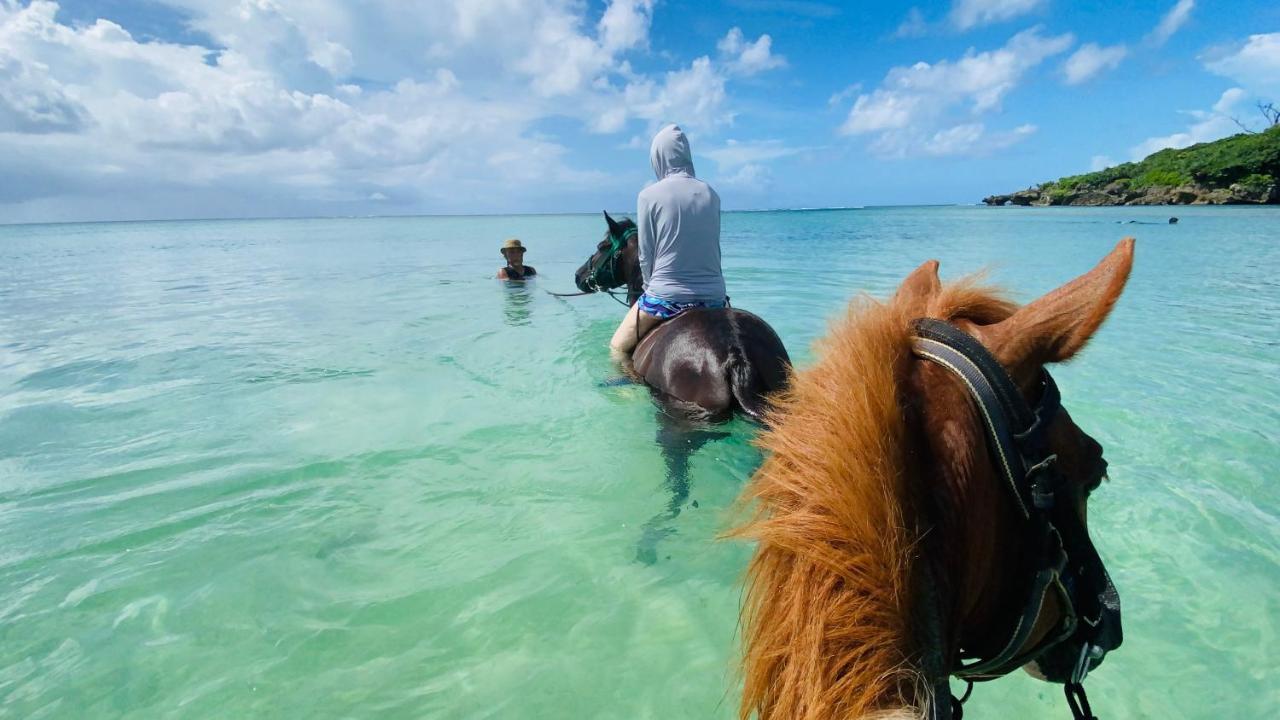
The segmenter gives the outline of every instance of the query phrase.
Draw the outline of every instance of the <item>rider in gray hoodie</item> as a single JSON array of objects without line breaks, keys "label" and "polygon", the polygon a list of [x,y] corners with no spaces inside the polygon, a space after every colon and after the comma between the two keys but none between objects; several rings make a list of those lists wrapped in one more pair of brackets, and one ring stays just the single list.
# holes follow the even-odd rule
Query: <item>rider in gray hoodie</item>
[{"label": "rider in gray hoodie", "polygon": [[657,181],[640,192],[637,205],[637,237],[645,292],[628,312],[611,341],[611,348],[621,353],[631,353],[640,338],[660,323],[692,307],[724,307],[726,296],[720,255],[720,198],[708,184],[696,178],[687,138],[677,125],[667,125],[656,134],[651,144],[650,159]]}]

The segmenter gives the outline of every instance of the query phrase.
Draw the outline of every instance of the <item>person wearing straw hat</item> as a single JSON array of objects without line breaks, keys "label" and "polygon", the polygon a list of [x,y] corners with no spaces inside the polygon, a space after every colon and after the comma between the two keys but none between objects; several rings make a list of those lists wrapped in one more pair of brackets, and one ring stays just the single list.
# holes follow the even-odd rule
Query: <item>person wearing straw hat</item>
[{"label": "person wearing straw hat", "polygon": [[524,280],[536,276],[536,268],[524,264],[523,260],[526,249],[518,239],[512,238],[504,242],[500,251],[501,255],[506,259],[507,265],[498,271],[497,278],[507,280]]}]

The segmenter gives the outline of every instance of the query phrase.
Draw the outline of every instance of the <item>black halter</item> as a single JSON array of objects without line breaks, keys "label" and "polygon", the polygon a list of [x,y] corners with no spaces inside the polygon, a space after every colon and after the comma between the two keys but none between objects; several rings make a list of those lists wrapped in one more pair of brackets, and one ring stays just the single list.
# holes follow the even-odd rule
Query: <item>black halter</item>
[{"label": "black halter", "polygon": [[[1077,720],[1093,717],[1081,683],[1088,671],[1100,663],[1106,652],[1120,645],[1119,597],[1070,500],[1067,484],[1048,445],[1047,431],[1061,407],[1059,391],[1048,371],[1041,371],[1039,403],[1032,409],[1002,366],[975,338],[946,322],[925,317],[914,322],[913,353],[940,365],[958,377],[976,403],[994,462],[1025,522],[1025,538],[1032,549],[1031,562],[1020,571],[1027,575],[1023,608],[1001,650],[987,658],[965,653],[963,647],[956,666],[944,671],[970,683],[994,679],[1035,661],[1046,680],[1064,683],[1069,704]],[[1060,624],[1032,648],[1023,649],[1052,592],[1063,612]],[[962,715],[961,701],[950,697],[945,674],[935,687],[934,720],[957,719]],[[1114,625],[1102,623],[1104,610],[1114,614]]]},{"label": "black halter", "polygon": [[597,291],[606,291],[622,284],[626,280],[621,276],[619,265],[623,252],[631,238],[637,234],[637,228],[633,226],[628,228],[619,235],[610,234],[610,247],[591,270],[586,280],[588,286]]}]

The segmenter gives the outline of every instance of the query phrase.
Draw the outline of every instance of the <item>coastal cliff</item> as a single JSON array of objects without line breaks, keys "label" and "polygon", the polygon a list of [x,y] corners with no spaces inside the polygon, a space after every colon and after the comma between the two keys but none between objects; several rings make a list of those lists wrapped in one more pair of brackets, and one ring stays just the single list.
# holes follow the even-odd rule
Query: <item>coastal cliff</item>
[{"label": "coastal cliff", "polygon": [[1252,204],[1280,204],[1280,124],[1262,132],[1239,134],[1213,142],[1197,144],[1186,148],[1161,150],[1136,163],[1126,163],[1093,173],[1066,177],[1006,195],[991,195],[982,201],[988,205],[1057,206]]}]

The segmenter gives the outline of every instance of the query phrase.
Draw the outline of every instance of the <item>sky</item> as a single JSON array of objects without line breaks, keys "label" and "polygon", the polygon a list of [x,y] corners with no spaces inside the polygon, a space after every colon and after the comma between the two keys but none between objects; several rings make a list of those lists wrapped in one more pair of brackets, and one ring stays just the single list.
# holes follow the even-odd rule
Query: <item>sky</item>
[{"label": "sky", "polygon": [[1168,0],[1124,3],[1057,0],[963,0],[910,4],[809,0],[183,0],[0,0],[0,222],[249,217],[627,211],[651,176],[648,141],[661,125],[676,121],[689,135],[698,174],[718,189],[725,210],[961,203],[1238,132],[1236,121],[1260,127],[1259,101],[1280,102],[1280,4],[1270,0]]}]

